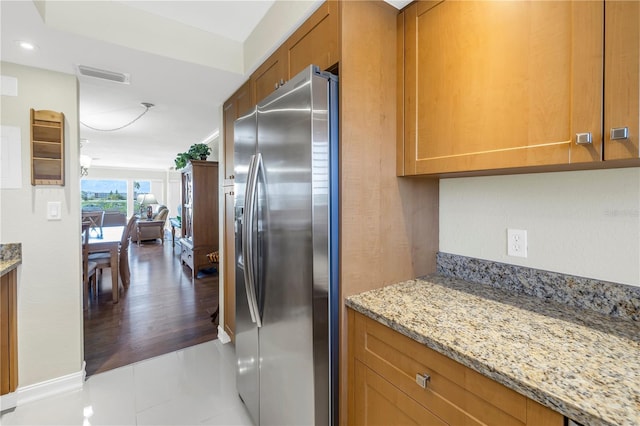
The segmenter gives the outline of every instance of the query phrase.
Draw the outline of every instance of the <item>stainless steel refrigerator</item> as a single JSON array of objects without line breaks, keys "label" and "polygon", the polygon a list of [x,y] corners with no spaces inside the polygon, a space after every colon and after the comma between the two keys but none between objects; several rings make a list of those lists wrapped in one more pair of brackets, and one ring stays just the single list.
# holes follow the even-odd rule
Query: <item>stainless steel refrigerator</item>
[{"label": "stainless steel refrigerator", "polygon": [[310,66],[238,119],[234,126],[236,274],[236,323],[237,389],[255,425],[337,425],[338,349],[338,92],[337,77]]}]

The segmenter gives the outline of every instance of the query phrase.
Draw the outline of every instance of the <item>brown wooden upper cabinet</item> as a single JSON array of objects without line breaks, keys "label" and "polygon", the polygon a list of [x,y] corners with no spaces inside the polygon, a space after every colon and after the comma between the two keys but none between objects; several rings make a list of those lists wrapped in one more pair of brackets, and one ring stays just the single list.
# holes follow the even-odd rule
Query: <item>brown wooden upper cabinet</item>
[{"label": "brown wooden upper cabinet", "polygon": [[255,102],[259,102],[309,65],[318,65],[322,70],[327,69],[338,62],[339,58],[338,29],[338,2],[332,0],[324,3],[252,74],[251,79],[253,85]]},{"label": "brown wooden upper cabinet", "polygon": [[[225,181],[234,179],[234,123],[237,118],[249,110],[254,103],[251,93],[251,82],[248,80],[224,103],[223,108],[224,134],[224,156],[223,173]],[[225,186],[229,182],[223,182]]]},{"label": "brown wooden upper cabinet", "polygon": [[282,85],[288,80],[287,66],[286,64],[287,58],[286,51],[282,45],[252,74],[251,79],[254,91],[254,98],[256,103],[263,99]]},{"label": "brown wooden upper cabinet", "polygon": [[640,110],[639,106],[640,52],[640,2],[634,1],[605,1],[605,50],[604,127],[604,160],[617,160],[636,159],[640,158],[640,147],[639,143],[640,127],[639,122]]},{"label": "brown wooden upper cabinet", "polygon": [[338,2],[334,0],[324,3],[298,28],[285,44],[288,61],[288,78],[292,78],[310,64],[318,65],[320,69],[325,70],[337,63],[339,59],[338,26]]},{"label": "brown wooden upper cabinet", "polygon": [[[411,4],[399,17],[400,93],[399,110],[400,129],[398,143],[398,175],[419,175],[593,162],[603,160],[603,120],[604,2],[567,1],[547,2],[424,1]],[[635,93],[626,82],[621,89],[627,97],[634,93],[635,130],[638,126],[638,73],[638,3],[631,2],[614,7],[620,10],[618,19],[632,21],[621,24],[630,31],[612,30],[635,42],[634,58],[628,59],[636,66],[634,75],[627,68],[619,73],[629,73],[636,89]],[[626,9],[633,9],[635,14],[631,17]]]}]

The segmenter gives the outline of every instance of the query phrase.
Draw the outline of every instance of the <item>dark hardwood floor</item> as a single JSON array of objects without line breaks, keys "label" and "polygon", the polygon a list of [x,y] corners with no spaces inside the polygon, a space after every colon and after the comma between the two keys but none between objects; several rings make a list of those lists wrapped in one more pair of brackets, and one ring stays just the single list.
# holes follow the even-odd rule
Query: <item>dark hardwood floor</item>
[{"label": "dark hardwood floor", "polygon": [[190,269],[181,265],[179,244],[172,248],[169,234],[164,243],[143,242],[141,246],[131,243],[129,251],[131,282],[127,289],[120,288],[120,302],[114,305],[111,300],[111,270],[106,268],[99,282],[98,301],[92,299],[88,310],[84,310],[84,350],[87,375],[92,375],[217,338],[217,322],[212,322],[211,316],[218,308],[218,275],[216,270],[202,271],[192,283]]}]

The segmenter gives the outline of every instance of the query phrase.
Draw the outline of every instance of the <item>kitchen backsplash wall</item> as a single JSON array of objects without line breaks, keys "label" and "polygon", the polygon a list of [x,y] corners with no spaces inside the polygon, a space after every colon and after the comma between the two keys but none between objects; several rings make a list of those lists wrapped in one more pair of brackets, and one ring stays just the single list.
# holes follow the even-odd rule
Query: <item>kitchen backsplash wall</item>
[{"label": "kitchen backsplash wall", "polygon": [[[640,286],[640,168],[599,170],[447,179],[440,180],[439,249],[443,252],[489,260],[636,286]],[[507,229],[527,230],[528,244],[528,258],[507,256]]]},{"label": "kitchen backsplash wall", "polygon": [[621,284],[530,268],[517,265],[508,264],[439,252],[437,256],[437,274],[486,285],[516,293],[522,294],[556,302],[581,309],[587,309],[604,315],[640,321],[640,287]]}]

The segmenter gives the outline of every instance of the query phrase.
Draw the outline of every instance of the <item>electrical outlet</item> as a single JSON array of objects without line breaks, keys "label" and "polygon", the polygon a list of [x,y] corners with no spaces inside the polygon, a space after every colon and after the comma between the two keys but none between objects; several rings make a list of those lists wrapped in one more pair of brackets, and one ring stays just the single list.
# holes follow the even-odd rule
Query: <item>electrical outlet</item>
[{"label": "electrical outlet", "polygon": [[527,230],[507,229],[507,256],[521,257],[526,258],[527,256]]}]

